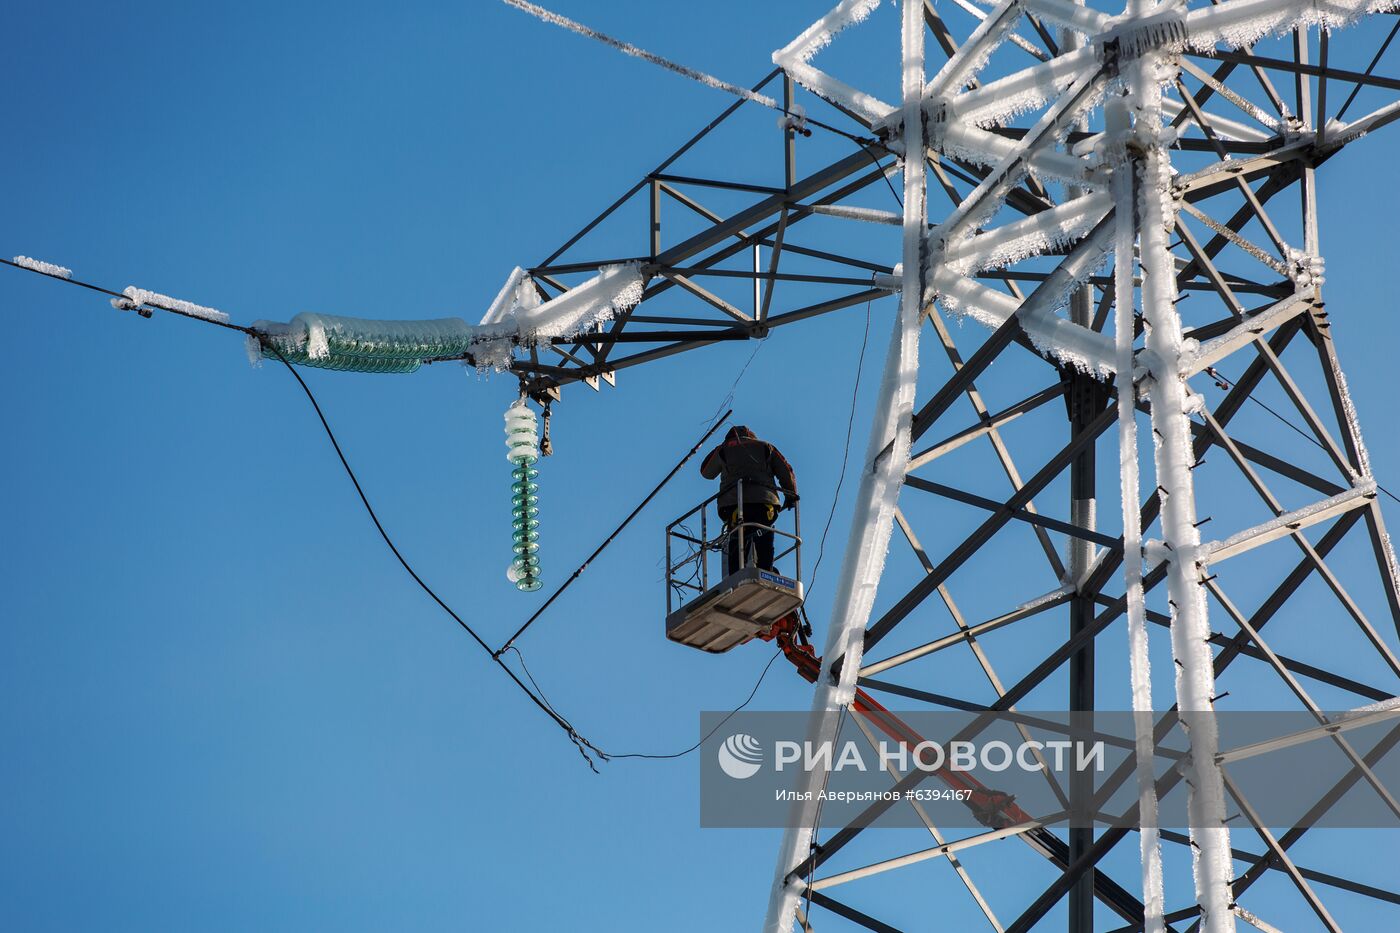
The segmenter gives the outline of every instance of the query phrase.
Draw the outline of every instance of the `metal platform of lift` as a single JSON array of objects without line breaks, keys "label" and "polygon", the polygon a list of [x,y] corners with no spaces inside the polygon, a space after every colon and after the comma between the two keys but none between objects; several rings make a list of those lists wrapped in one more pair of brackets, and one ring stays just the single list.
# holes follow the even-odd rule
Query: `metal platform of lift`
[{"label": "metal platform of lift", "polygon": [[801,581],[756,567],[747,567],[730,574],[712,588],[671,613],[666,617],[666,636],[672,641],[713,653],[722,653],[770,630],[776,622],[799,607],[804,600]]}]

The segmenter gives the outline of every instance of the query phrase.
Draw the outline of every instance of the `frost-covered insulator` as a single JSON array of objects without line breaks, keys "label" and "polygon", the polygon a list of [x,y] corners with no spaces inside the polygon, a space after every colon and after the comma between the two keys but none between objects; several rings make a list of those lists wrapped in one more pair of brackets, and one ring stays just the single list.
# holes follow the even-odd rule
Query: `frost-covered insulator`
[{"label": "frost-covered insulator", "polygon": [[507,571],[507,578],[521,591],[535,591],[542,586],[538,553],[538,486],[534,481],[539,472],[532,466],[540,457],[536,417],[523,398],[510,405],[504,417],[508,461],[512,461],[512,517],[514,558]]},{"label": "frost-covered insulator", "polygon": [[504,416],[505,422],[506,444],[508,448],[507,458],[514,463],[533,463],[540,457],[538,438],[538,424],[536,415],[526,404],[525,399],[520,399],[510,406]]}]

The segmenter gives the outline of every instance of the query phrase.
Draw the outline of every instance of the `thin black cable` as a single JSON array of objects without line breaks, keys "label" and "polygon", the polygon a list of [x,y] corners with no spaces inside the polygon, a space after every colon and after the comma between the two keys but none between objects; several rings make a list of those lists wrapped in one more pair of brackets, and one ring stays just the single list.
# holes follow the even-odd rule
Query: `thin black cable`
[{"label": "thin black cable", "polygon": [[845,135],[859,146],[861,150],[869,156],[880,171],[883,178],[892,194],[902,209],[903,205],[902,198],[894,187],[885,168],[880,162],[878,157],[868,147],[864,140],[851,134],[841,134]]},{"label": "thin black cable", "polygon": [[[1315,446],[1326,452],[1327,448],[1313,436],[1301,428],[1296,424],[1262,401],[1258,399],[1252,393],[1246,397],[1257,404],[1274,417],[1292,429]],[[1221,382],[1226,389],[1235,387],[1235,382],[1211,367],[1206,371]],[[1398,497],[1384,486],[1376,481],[1377,488],[1393,500],[1400,504],[1400,497]]]},{"label": "thin black cable", "polygon": [[758,342],[736,376],[727,394],[708,423],[714,425],[720,421],[720,412],[725,409],[732,403],[738,387],[753,360],[766,342],[768,338],[761,338]]},{"label": "thin black cable", "polygon": [[498,659],[550,606],[622,532],[632,521],[661,491],[699,450],[732,413],[729,409],[711,426],[659,483],[654,487],[617,527],[514,633],[491,655]]},{"label": "thin black cable", "polygon": [[865,327],[853,388],[841,469],[832,499],[831,509],[820,539],[818,553],[811,575],[806,595],[808,599],[815,588],[817,576],[823,557],[827,536],[831,527],[848,466],[849,453],[865,355],[867,347],[871,318],[871,301],[867,301]]},{"label": "thin black cable", "polygon": [[510,650],[516,654],[518,660],[522,670],[541,699],[549,708],[557,714],[557,710],[549,699],[542,688],[533,676],[526,663],[523,653],[515,646],[511,646]]},{"label": "thin black cable", "polygon": [[695,744],[679,752],[667,754],[651,754],[643,753],[611,754],[606,757],[613,760],[628,758],[665,760],[681,758],[693,752],[699,748],[734,716],[748,706],[752,702],[773,664],[783,654],[781,650],[775,652],[763,669],[748,697],[737,707],[732,710],[713,728]]}]

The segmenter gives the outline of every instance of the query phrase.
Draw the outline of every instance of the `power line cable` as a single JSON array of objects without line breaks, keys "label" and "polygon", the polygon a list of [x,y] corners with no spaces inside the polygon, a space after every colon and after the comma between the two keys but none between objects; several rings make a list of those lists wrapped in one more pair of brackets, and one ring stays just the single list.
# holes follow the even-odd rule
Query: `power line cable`
[{"label": "power line cable", "polygon": [[0,264],[46,277],[50,279],[100,293],[129,303],[144,317],[150,317],[150,312],[142,309],[139,305],[146,305],[185,318],[210,324],[256,337],[259,333],[252,328],[211,317],[194,314],[176,307],[164,305],[148,295],[140,302],[134,301],[124,293],[73,278],[69,275],[61,275],[39,268],[0,258]]},{"label": "power line cable", "polygon": [[[313,393],[297,371],[271,342],[264,341],[293,375],[311,403],[344,468],[381,537],[410,576],[449,616],[453,618],[531,700],[564,731],[594,773],[599,772],[590,752],[603,761],[619,759],[642,759],[663,760],[680,758],[696,750],[721,727],[752,701],[773,663],[781,652],[775,653],[763,670],[748,697],[698,742],[681,752],[665,754],[606,752],[580,734],[567,718],[555,708],[530,672],[518,647],[511,644],[529,623],[518,631],[499,652],[493,652],[482,638],[426,584],[399,551],[379,520],[341,448]],[[702,438],[662,482],[566,583],[554,595],[558,595],[626,525],[675,474],[722,422],[722,418]],[[507,649],[514,651],[527,678],[534,687],[533,692],[499,656]]]},{"label": "power line cable", "polygon": [[532,701],[554,721],[568,736],[593,771],[598,771],[589,751],[606,760],[607,755],[581,735],[567,719],[556,711],[541,695],[537,696],[500,658],[477,632],[428,585],[404,557],[382,524],[341,447],[317,399],[305,381],[272,341],[261,339],[261,343],[273,352],[295,379],[313,408],[345,471],[380,536],[401,565],[419,587],[470,636]]},{"label": "power line cable", "polygon": [[851,140],[869,156],[877,168],[881,170],[881,174],[891,193],[902,209],[903,201],[901,196],[893,185],[886,168],[881,163],[878,156],[868,147],[865,141],[852,135]]},{"label": "power line cable", "polygon": [[710,420],[709,424],[718,424],[720,420],[720,411],[725,409],[733,402],[737,389],[754,359],[765,343],[768,338],[763,338],[758,340],[753,350],[737,374],[725,397]]},{"label": "power line cable", "polygon": [[[533,690],[492,650],[482,637],[427,584],[402,554],[378,517],[313,392],[297,370],[265,335],[253,328],[191,313],[147,299],[142,304],[183,317],[235,331],[258,340],[262,346],[270,349],[291,374],[309,401],[344,470],[351,481],[363,506],[381,537],[399,563],[419,587],[472,638],[508,676],[514,684],[566,734],[592,770],[599,773],[593,755],[606,762],[615,758],[670,759],[682,757],[699,747],[713,734],[713,730],[693,746],[681,752],[670,754],[627,753],[614,755],[605,752],[580,734],[567,718],[554,707],[529,671],[522,654],[516,646],[508,646],[514,651]],[[118,298],[130,300],[124,293],[1,258],[1,264]],[[721,721],[720,727],[752,701],[778,654],[775,654],[763,671],[746,700]],[[696,445],[697,450],[723,420],[715,424]]]}]

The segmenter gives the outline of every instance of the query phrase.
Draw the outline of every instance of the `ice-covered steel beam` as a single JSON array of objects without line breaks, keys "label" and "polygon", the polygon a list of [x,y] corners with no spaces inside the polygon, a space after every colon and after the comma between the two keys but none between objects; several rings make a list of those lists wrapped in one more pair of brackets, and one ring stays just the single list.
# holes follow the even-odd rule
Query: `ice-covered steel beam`
[{"label": "ice-covered steel beam", "polygon": [[[1212,763],[1218,747],[1218,728],[1213,716],[1214,677],[1205,591],[1199,581],[1206,575],[1199,559],[1200,535],[1197,521],[1190,413],[1193,394],[1180,372],[1183,343],[1181,320],[1175,306],[1175,267],[1167,238],[1175,223],[1170,160],[1163,125],[1160,73],[1167,63],[1156,53],[1130,60],[1123,74],[1133,125],[1119,127],[1123,167],[1132,172],[1133,188],[1119,190],[1120,197],[1132,196],[1132,201],[1115,206],[1119,217],[1136,211],[1142,311],[1147,326],[1144,352],[1151,362],[1144,386],[1151,405],[1156,481],[1162,492],[1161,524],[1164,543],[1168,544],[1167,582],[1173,614],[1172,635],[1178,705],[1196,763],[1188,785],[1188,807],[1192,826],[1195,891],[1206,933],[1228,933],[1234,929],[1230,883],[1233,877],[1222,775]],[[1131,0],[1129,12],[1143,22],[1156,11],[1144,0]]]},{"label": "ice-covered steel beam", "polygon": [[[931,283],[941,303],[955,314],[971,318],[993,330],[1014,318],[1019,322],[1037,350],[1043,355],[1065,365],[1102,376],[1110,375],[1115,369],[1112,341],[1108,337],[1053,313],[1053,309],[1026,307],[1012,296],[950,271],[944,266],[933,271]],[[1102,234],[1104,242],[1111,237]]]},{"label": "ice-covered steel beam", "polygon": [[794,82],[843,109],[854,113],[871,123],[883,118],[896,108],[825,73],[810,64],[813,57],[842,31],[863,21],[879,6],[879,0],[842,0],[835,7],[801,33],[787,46],[773,53],[772,59]]},{"label": "ice-covered steel beam", "polygon": [[1077,4],[1070,0],[1023,0],[1024,7],[1048,20],[1090,36],[1096,35],[1106,30],[1111,20],[1109,16],[1081,4]]},{"label": "ice-covered steel beam", "polygon": [[1367,480],[1359,483],[1353,488],[1335,496],[1290,512],[1221,540],[1200,545],[1200,562],[1204,565],[1216,563],[1334,517],[1339,514],[1366,506],[1377,493],[1374,480]]},{"label": "ice-covered steel beam", "polygon": [[1297,293],[1262,311],[1246,318],[1225,334],[1187,349],[1181,357],[1181,375],[1187,377],[1203,371],[1237,350],[1253,342],[1264,334],[1280,326],[1297,316],[1312,310],[1314,297],[1309,293]]},{"label": "ice-covered steel beam", "polygon": [[949,98],[926,97],[925,110],[932,114],[941,109],[949,119],[956,119],[972,125],[987,126],[998,124],[1015,115],[1043,106],[1064,91],[1074,79],[1097,66],[1096,50],[1089,46],[1085,46]]},{"label": "ice-covered steel beam", "polygon": [[1204,51],[1218,45],[1234,48],[1245,46],[1269,35],[1278,35],[1300,26],[1319,26],[1329,29],[1344,27],[1367,15],[1396,9],[1397,0],[1329,0],[1325,3],[1317,3],[1306,0],[1232,0],[1228,3],[1192,10],[1182,18],[1187,38],[1180,46]]},{"label": "ice-covered steel beam", "polygon": [[[830,714],[853,702],[863,639],[888,550],[897,503],[909,458],[918,364],[918,342],[923,316],[927,214],[926,195],[926,135],[921,114],[924,79],[924,37],[923,0],[903,0],[901,74],[904,114],[902,277],[899,314],[896,318],[880,386],[848,540],[830,618],[823,666],[817,678],[807,736],[816,745],[833,740],[837,719]],[[817,791],[827,775],[824,768],[807,769],[800,779],[805,795],[799,816],[783,833],[764,928],[767,933],[790,933],[804,884],[790,875],[809,855],[815,827],[814,810],[820,805]],[[833,663],[842,656],[849,662],[837,672]],[[809,46],[821,36],[806,39]]]}]

